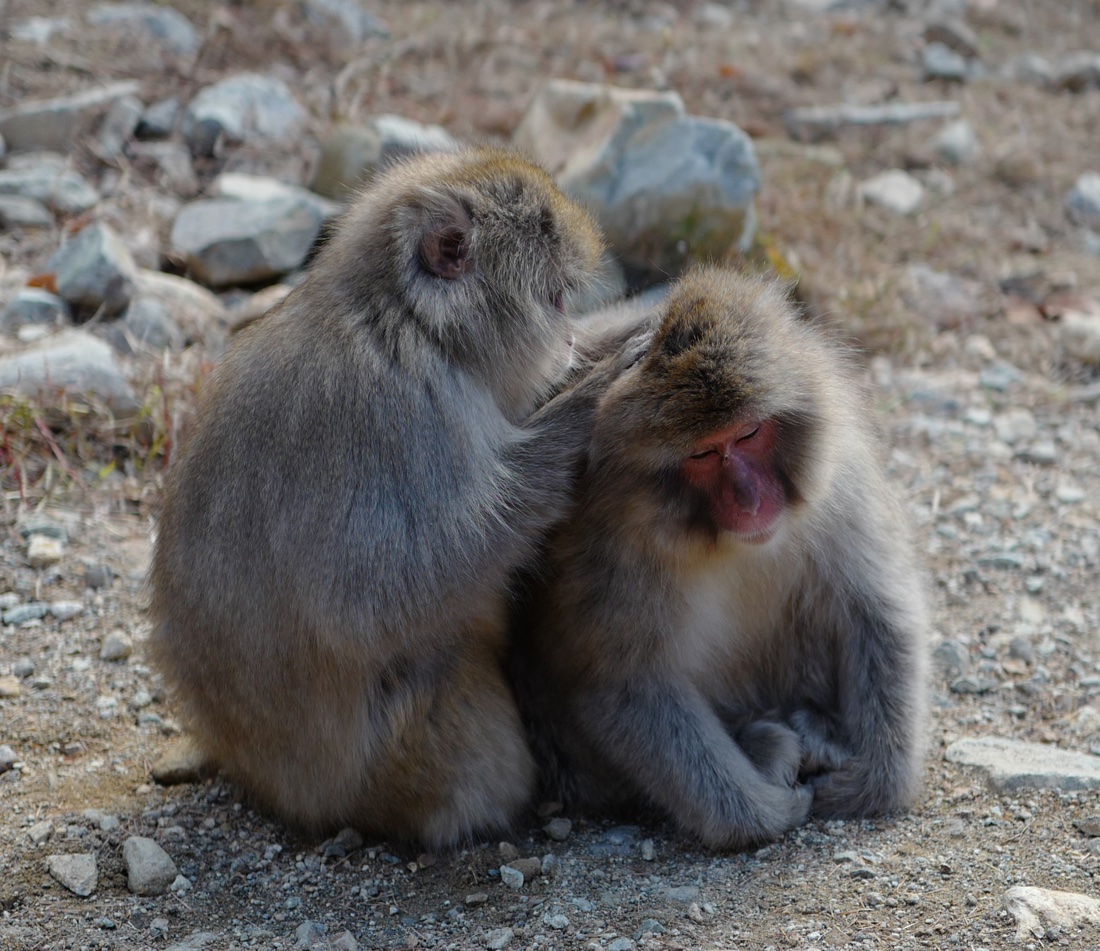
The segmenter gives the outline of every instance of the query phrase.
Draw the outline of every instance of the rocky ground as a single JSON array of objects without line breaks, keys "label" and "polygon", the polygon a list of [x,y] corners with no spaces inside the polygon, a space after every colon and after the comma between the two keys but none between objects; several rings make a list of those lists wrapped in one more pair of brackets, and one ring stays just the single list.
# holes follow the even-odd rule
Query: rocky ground
[{"label": "rocky ground", "polygon": [[[1,397],[0,634],[0,948],[543,948],[644,949],[1100,947],[1095,878],[1100,868],[1100,204],[1088,174],[1100,172],[1100,4],[1093,0],[968,0],[866,3],[832,11],[824,0],[781,3],[374,2],[384,35],[361,18],[336,26],[317,11],[353,9],[344,3],[172,3],[192,26],[152,35],[60,0],[0,0],[0,108],[130,81],[141,110],[176,97],[185,104],[216,81],[250,69],[284,80],[303,110],[292,142],[207,142],[176,127],[121,140],[92,123],[52,161],[7,143],[0,192],[37,203],[0,203],[0,386],[6,361],[73,325],[107,344],[122,406],[139,408],[139,422],[113,426],[96,406]],[[708,854],[650,816],[624,816],[620,825],[543,809],[509,838],[436,857],[347,834],[318,844],[255,813],[217,776],[169,786],[153,780],[153,766],[180,741],[172,707],[144,656],[146,574],[159,478],[230,326],[269,302],[258,285],[184,289],[149,272],[197,275],[169,234],[181,208],[227,170],[263,173],[306,186],[328,126],[385,112],[441,126],[458,139],[507,139],[541,84],[552,76],[679,92],[691,114],[734,120],[752,136],[763,169],[754,260],[799,280],[798,295],[866,353],[894,477],[915,521],[935,622],[932,731],[925,794],[909,814],[871,822],[811,824],[752,854]],[[42,320],[9,309],[28,283],[57,292],[61,270],[49,256],[91,226],[109,225],[134,261],[133,285],[163,305],[153,318],[73,302]],[[953,102],[958,115],[896,124],[811,124],[790,111],[813,106],[883,107]],[[20,173],[49,166],[74,176],[43,191]],[[1034,918],[1045,898],[1028,887],[1079,895]],[[294,207],[309,222],[332,214],[314,195],[313,213]]]}]

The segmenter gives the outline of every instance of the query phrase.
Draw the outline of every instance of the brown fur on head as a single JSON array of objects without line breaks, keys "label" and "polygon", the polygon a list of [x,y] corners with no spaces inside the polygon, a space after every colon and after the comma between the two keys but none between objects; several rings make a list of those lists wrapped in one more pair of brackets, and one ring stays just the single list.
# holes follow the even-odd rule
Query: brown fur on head
[{"label": "brown fur on head", "polygon": [[318,259],[311,279],[321,284],[345,306],[351,306],[396,338],[406,333],[408,316],[447,356],[488,382],[510,419],[523,418],[569,366],[572,330],[562,303],[565,293],[590,280],[603,248],[601,235],[587,213],[560,193],[549,174],[518,154],[489,148],[424,156],[391,167],[366,190]]},{"label": "brown fur on head", "polygon": [[777,283],[750,279],[719,267],[696,267],[673,288],[660,321],[639,361],[622,376],[599,404],[591,457],[644,480],[671,475],[700,440],[738,420],[771,419],[779,423],[775,462],[788,487],[788,502],[794,506],[819,493],[830,477],[831,430],[838,424],[824,410],[838,399],[821,367],[843,362],[799,316]]}]

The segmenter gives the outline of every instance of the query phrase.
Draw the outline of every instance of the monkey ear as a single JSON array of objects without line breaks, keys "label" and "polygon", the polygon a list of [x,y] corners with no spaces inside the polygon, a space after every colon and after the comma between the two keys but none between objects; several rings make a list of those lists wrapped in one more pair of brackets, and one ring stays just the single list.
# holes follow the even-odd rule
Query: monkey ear
[{"label": "monkey ear", "polygon": [[466,274],[473,266],[471,243],[472,219],[465,209],[456,203],[441,212],[426,217],[425,227],[420,240],[419,255],[421,263],[425,270],[443,279],[454,280]]}]

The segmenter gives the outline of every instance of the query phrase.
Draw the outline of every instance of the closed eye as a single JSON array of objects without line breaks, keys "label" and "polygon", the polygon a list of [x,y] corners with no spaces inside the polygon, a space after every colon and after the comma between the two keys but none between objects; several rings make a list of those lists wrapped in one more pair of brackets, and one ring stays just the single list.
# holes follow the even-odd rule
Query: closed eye
[{"label": "closed eye", "polygon": [[690,458],[700,460],[708,457],[717,455],[717,449],[710,449],[705,451],[691,455]]},{"label": "closed eye", "polygon": [[741,437],[737,440],[738,443],[742,443],[750,440],[757,436],[760,432],[760,427],[758,426],[753,430],[745,435]]}]

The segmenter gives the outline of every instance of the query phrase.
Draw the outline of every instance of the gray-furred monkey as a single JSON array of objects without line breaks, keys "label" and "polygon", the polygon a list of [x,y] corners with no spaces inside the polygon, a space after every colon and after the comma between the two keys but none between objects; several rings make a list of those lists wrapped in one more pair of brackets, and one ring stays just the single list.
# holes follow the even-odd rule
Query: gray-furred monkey
[{"label": "gray-furred monkey", "polygon": [[388,171],[351,208],[299,287],[273,312],[239,336],[218,370],[185,449],[170,475],[153,566],[154,655],[202,749],[262,804],[312,833],[349,825],[441,847],[505,825],[530,794],[535,770],[512,694],[501,669],[508,581],[567,507],[597,399],[618,369],[609,361],[536,410],[567,373],[573,332],[561,296],[592,274],[602,243],[588,215],[561,195],[546,172],[505,151],[481,149],[417,158]]},{"label": "gray-furred monkey", "polygon": [[656,805],[711,847],[738,848],[776,837],[808,816],[855,817],[902,808],[913,799],[921,773],[925,714],[926,622],[922,594],[902,517],[884,476],[859,381],[842,354],[815,327],[798,319],[777,286],[715,268],[700,268],[683,278],[637,345],[640,355],[600,400],[587,462],[573,513],[551,542],[546,575],[517,623],[515,665],[519,695],[559,792],[576,805],[607,805],[632,797]]}]

